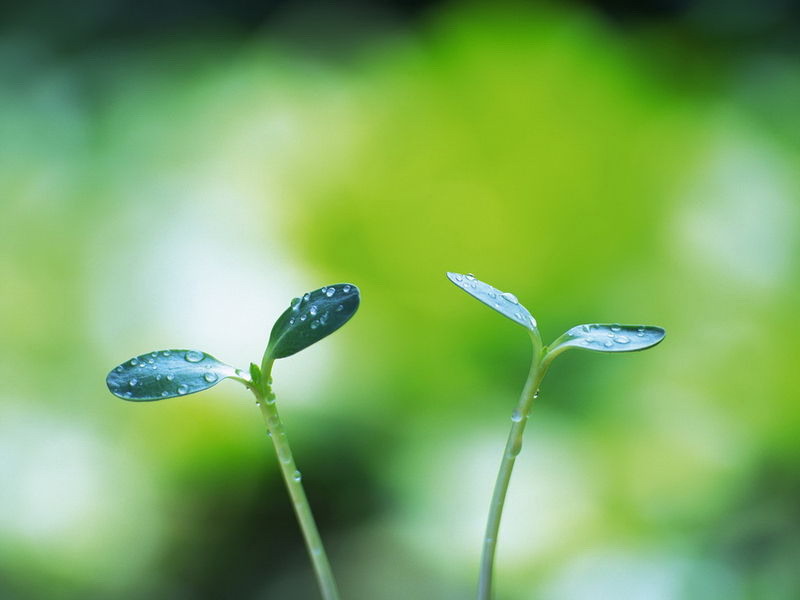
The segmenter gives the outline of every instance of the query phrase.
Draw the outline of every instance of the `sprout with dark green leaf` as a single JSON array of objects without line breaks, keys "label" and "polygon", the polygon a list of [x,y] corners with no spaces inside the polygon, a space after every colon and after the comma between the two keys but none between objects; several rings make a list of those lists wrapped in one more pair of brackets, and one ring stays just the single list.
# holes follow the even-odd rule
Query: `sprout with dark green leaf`
[{"label": "sprout with dark green leaf", "polygon": [[226,378],[241,382],[253,392],[276,450],[284,479],[300,524],[323,597],[327,600],[338,600],[338,594],[332,572],[302,485],[300,473],[297,469],[276,405],[275,397],[271,387],[271,370],[275,360],[293,355],[336,331],[352,317],[359,306],[360,292],[356,285],[344,283],[327,286],[294,299],[288,308],[275,322],[260,367],[252,363],[247,371],[237,369],[218,360],[209,354],[198,350],[176,349],[154,351],[134,357],[114,368],[107,376],[106,382],[110,392],[123,399],[133,401],[153,401],[191,394],[210,388]]},{"label": "sprout with dark green leaf", "polygon": [[489,600],[491,596],[493,567],[500,521],[506,494],[515,460],[521,449],[523,432],[534,401],[537,397],[540,384],[553,360],[562,353],[572,348],[612,353],[639,351],[655,346],[665,338],[665,330],[656,326],[611,324],[587,324],[574,326],[558,338],[548,347],[543,346],[535,319],[513,294],[501,291],[477,279],[471,274],[447,273],[447,277],[456,285],[471,295],[527,330],[532,339],[533,353],[529,374],[517,407],[512,414],[512,424],[492,497],[483,546],[478,589],[478,600]]}]

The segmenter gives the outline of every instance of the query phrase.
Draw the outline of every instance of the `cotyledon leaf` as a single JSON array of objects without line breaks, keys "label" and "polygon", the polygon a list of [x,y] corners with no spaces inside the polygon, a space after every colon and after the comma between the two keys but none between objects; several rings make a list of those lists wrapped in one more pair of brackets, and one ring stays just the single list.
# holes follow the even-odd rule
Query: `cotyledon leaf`
[{"label": "cotyledon leaf", "polygon": [[548,354],[560,353],[570,348],[578,348],[602,352],[627,352],[643,350],[654,346],[663,340],[666,333],[663,328],[655,326],[610,324],[583,324],[571,328],[551,344],[548,350]]},{"label": "cotyledon leaf", "polygon": [[307,293],[301,298],[294,298],[289,307],[276,321],[272,329],[266,355],[274,359],[288,357],[313,344],[334,332],[347,322],[357,310],[360,300],[360,293],[357,286],[347,283],[341,283],[323,287]]},{"label": "cotyledon leaf", "polygon": [[519,302],[515,295],[509,292],[503,292],[484,282],[477,279],[471,274],[463,274],[447,272],[447,277],[456,285],[485,304],[511,320],[532,331],[536,331],[536,321],[529,311]]},{"label": "cotyledon leaf", "polygon": [[152,401],[190,394],[210,388],[223,379],[230,377],[246,379],[247,375],[201,351],[182,349],[171,349],[151,352],[134,357],[111,370],[106,379],[107,386],[113,394],[125,400],[138,401]]}]

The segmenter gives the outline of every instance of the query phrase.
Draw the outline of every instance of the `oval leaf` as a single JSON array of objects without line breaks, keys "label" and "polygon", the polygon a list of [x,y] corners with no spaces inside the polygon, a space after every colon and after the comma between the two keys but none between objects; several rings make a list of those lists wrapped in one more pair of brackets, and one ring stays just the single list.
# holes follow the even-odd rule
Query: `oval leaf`
[{"label": "oval leaf", "polygon": [[195,393],[212,387],[225,378],[234,376],[241,377],[245,375],[228,365],[201,351],[181,349],[169,349],[137,356],[114,368],[107,376],[106,383],[111,392],[122,399],[134,401],[152,401]]},{"label": "oval leaf", "polygon": [[313,344],[334,332],[347,322],[357,310],[360,300],[360,292],[356,285],[343,283],[331,285],[307,293],[301,298],[293,299],[290,306],[277,320],[272,329],[266,354],[273,359],[288,357]]},{"label": "oval leaf", "polygon": [[516,296],[508,292],[502,292],[490,285],[477,279],[471,274],[463,274],[447,272],[447,277],[456,285],[474,297],[516,323],[532,331],[536,331],[536,320],[524,306],[520,304]]},{"label": "oval leaf", "polygon": [[551,353],[557,350],[562,351],[572,347],[602,352],[627,352],[643,350],[654,346],[663,340],[665,336],[665,329],[654,326],[610,324],[585,324],[573,327],[566,332],[553,343],[548,352]]}]

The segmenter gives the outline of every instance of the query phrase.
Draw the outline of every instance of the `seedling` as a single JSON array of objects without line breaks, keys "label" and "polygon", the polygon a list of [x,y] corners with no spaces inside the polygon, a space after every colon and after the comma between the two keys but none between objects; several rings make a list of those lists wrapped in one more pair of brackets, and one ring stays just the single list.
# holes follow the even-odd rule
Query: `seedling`
[{"label": "seedling", "polygon": [[241,382],[254,394],[275,449],[283,476],[298,519],[324,600],[338,600],[338,594],[333,574],[301,482],[301,473],[297,469],[285,431],[277,410],[275,395],[272,390],[271,370],[275,360],[293,355],[336,331],[351,318],[359,306],[360,296],[358,288],[351,284],[335,284],[307,293],[301,298],[293,298],[289,308],[275,321],[260,367],[252,362],[247,372],[221,362],[209,354],[197,350],[177,349],[155,351],[137,356],[114,368],[109,374],[106,381],[110,391],[119,398],[132,401],[153,401],[191,394],[210,388],[226,378]]},{"label": "seedling", "polygon": [[504,503],[513,467],[522,445],[522,437],[534,400],[538,397],[540,384],[553,360],[562,353],[573,348],[615,353],[645,350],[657,344],[665,337],[665,329],[653,326],[609,324],[586,324],[573,327],[558,338],[549,346],[543,346],[535,319],[513,294],[501,291],[477,279],[471,274],[448,273],[447,277],[456,285],[485,304],[526,329],[530,336],[533,348],[530,370],[519,401],[511,417],[512,424],[498,474],[491,502],[483,544],[478,587],[478,600],[487,600],[491,599],[493,567],[499,528]]}]

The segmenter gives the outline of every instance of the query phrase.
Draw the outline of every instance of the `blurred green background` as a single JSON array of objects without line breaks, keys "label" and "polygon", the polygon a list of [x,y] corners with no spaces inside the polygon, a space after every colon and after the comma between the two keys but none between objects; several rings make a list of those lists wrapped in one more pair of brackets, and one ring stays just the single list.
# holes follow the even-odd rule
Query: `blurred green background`
[{"label": "blurred green background", "polygon": [[524,332],[450,285],[445,270],[469,272],[518,296],[537,318],[546,343],[576,323],[621,321],[662,325],[669,336],[655,351],[619,356],[572,352],[557,361],[546,379],[512,480],[498,550],[497,599],[794,599],[800,597],[800,408],[797,401],[800,277],[800,11],[788,2],[587,2],[538,4],[239,2],[56,3],[38,0],[1,9],[0,52],[0,599],[317,598],[315,583],[261,418],[247,392],[230,381],[196,396],[145,404],[124,403],[109,394],[103,382],[108,369],[139,352],[172,347],[197,347],[240,367],[260,358],[272,323],[294,295],[329,283],[352,280],[362,289],[362,307],[351,323],[326,341],[275,365],[275,390],[343,596],[351,600],[462,599],[473,595],[486,512],[512,411],[527,371],[529,348]]}]

